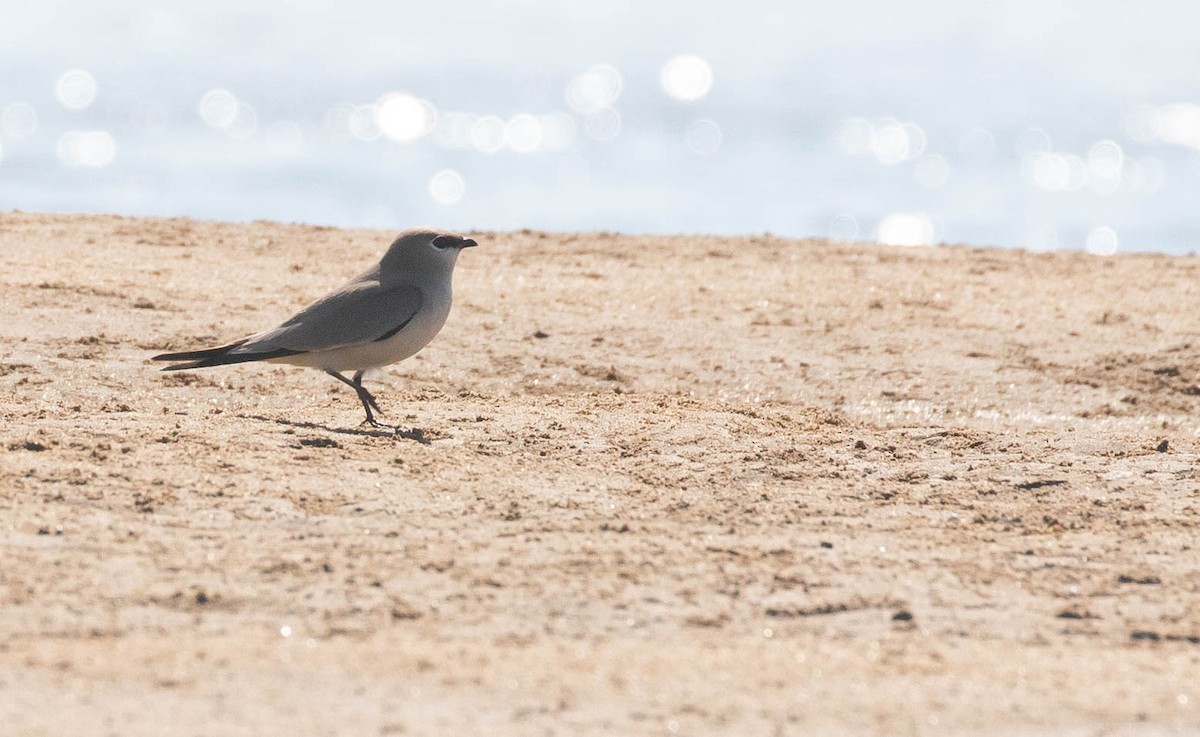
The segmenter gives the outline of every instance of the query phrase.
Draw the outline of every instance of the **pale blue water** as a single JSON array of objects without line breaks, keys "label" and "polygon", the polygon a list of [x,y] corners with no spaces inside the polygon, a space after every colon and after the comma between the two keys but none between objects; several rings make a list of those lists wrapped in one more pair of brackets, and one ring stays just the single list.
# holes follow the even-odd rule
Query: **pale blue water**
[{"label": "pale blue water", "polygon": [[[1200,4],[1185,2],[752,2],[732,3],[511,0],[438,5],[319,0],[285,3],[8,2],[0,15],[0,209],[109,212],[398,228],[424,221],[455,228],[534,228],[672,233],[773,233],[1031,247],[1188,252],[1200,246],[1200,49]],[[663,87],[662,67],[679,55],[696,55],[711,69],[711,88],[696,100],[676,99]],[[437,119],[404,97],[390,119],[369,107],[391,91],[424,100]],[[688,77],[686,64],[674,92],[704,93],[704,76]],[[400,141],[377,135],[381,120]]]}]

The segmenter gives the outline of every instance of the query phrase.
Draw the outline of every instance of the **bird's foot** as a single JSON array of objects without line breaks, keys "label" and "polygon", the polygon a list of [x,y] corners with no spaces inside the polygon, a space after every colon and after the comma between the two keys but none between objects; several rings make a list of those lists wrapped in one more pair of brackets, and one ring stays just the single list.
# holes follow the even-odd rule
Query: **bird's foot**
[{"label": "bird's foot", "polygon": [[368,417],[361,422],[359,426],[361,427],[365,425],[375,428],[390,430],[397,433],[400,431],[400,427],[381,422],[372,417]]},{"label": "bird's foot", "polygon": [[421,428],[415,427],[405,429],[398,425],[392,425],[380,422],[372,416],[365,419],[360,423],[360,427],[367,425],[374,428],[391,431],[396,437],[415,441],[424,445],[429,445],[432,441]]}]

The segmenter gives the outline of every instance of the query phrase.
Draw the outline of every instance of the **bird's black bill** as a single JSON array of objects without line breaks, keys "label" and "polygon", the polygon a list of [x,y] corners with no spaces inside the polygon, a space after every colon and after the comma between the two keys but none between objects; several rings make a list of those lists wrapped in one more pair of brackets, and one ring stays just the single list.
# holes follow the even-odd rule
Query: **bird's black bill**
[{"label": "bird's black bill", "polygon": [[439,249],[456,248],[461,249],[479,245],[472,239],[449,235],[441,235],[433,239],[433,245]]}]

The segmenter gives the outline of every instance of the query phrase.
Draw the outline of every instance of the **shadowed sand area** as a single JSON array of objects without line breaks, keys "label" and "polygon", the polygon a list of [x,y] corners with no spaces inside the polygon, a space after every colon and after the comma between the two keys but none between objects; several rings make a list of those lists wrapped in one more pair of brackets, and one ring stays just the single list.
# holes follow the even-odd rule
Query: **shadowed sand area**
[{"label": "shadowed sand area", "polygon": [[149,355],[233,339],[273,325],[378,258],[394,234],[306,226],[0,213],[0,722],[15,734],[1006,734],[1143,734],[1200,730],[1200,495],[1196,437],[1200,416],[1200,259],[1154,255],[1092,256],[953,247],[907,248],[776,239],[479,232],[456,270],[456,305],[442,334],[417,357],[370,377],[367,384],[405,438],[358,426],[363,413],[352,391],[317,371],[261,364],[162,374]]}]

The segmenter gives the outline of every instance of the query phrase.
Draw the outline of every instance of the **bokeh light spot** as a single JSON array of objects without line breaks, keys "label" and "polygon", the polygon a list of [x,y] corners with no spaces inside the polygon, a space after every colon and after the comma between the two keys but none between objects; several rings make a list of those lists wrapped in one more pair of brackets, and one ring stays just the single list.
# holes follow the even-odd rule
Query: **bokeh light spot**
[{"label": "bokeh light spot", "polygon": [[883,218],[878,227],[877,240],[880,244],[900,246],[920,246],[933,244],[934,238],[934,228],[932,220],[926,213],[893,213]]},{"label": "bokeh light spot", "polygon": [[428,190],[432,198],[439,204],[448,206],[458,203],[465,194],[465,183],[463,178],[457,171],[447,169],[438,172],[429,181]]},{"label": "bokeh light spot", "polygon": [[509,148],[518,153],[531,153],[539,149],[542,144],[545,135],[542,123],[537,117],[527,114],[520,114],[510,118],[505,127],[505,141]]},{"label": "bokeh light spot", "polygon": [[908,143],[908,158],[911,159],[921,156],[924,152],[926,147],[926,135],[924,129],[916,124],[911,122],[906,122],[902,124]]},{"label": "bokeh light spot", "polygon": [[33,136],[38,128],[38,117],[35,108],[30,104],[23,102],[16,102],[5,107],[0,117],[0,130],[7,136],[18,139],[24,139]]},{"label": "bokeh light spot", "polygon": [[257,129],[258,123],[258,116],[253,107],[243,101],[238,101],[235,109],[235,113],[231,122],[222,128],[231,138],[242,139],[247,138],[253,135]]},{"label": "bokeh light spot", "polygon": [[682,101],[693,101],[704,97],[710,92],[713,82],[713,72],[707,61],[697,55],[687,54],[673,57],[662,68],[660,78],[661,86],[669,96]]},{"label": "bokeh light spot", "polygon": [[857,220],[851,215],[847,213],[841,213],[831,218],[829,222],[827,232],[830,239],[834,241],[851,241],[857,238],[859,234],[859,226]]},{"label": "bokeh light spot", "polygon": [[1087,176],[1092,190],[1099,194],[1107,195],[1115,193],[1122,185],[1124,176],[1125,158],[1123,148],[1113,140],[1101,140],[1090,148],[1087,157]]},{"label": "bokeh light spot", "polygon": [[878,125],[874,126],[870,141],[870,149],[872,153],[879,162],[888,165],[898,164],[910,158],[912,147],[908,132],[904,126],[895,120],[887,120]]},{"label": "bokeh light spot", "polygon": [[93,76],[85,70],[79,69],[74,69],[61,74],[55,86],[55,93],[58,100],[64,107],[70,110],[81,110],[86,108],[94,102],[97,94],[97,85]]},{"label": "bokeh light spot", "polygon": [[1115,230],[1108,226],[1101,225],[1091,230],[1086,238],[1086,248],[1089,253],[1100,256],[1111,256],[1117,252],[1119,245],[1119,240]]},{"label": "bokeh light spot", "polygon": [[621,118],[618,112],[610,108],[604,108],[588,115],[585,124],[586,133],[592,138],[601,142],[607,142],[616,138],[619,134],[621,127]]},{"label": "bokeh light spot", "polygon": [[222,89],[215,89],[207,92],[202,96],[199,105],[199,113],[204,122],[211,127],[224,129],[231,125],[238,115],[238,100],[230,91]]},{"label": "bokeh light spot", "polygon": [[714,120],[707,118],[701,118],[687,127],[683,135],[683,141],[689,151],[700,156],[709,156],[716,153],[721,146],[721,126]]},{"label": "bokeh light spot", "polygon": [[505,122],[496,115],[487,115],[476,120],[471,130],[471,144],[477,150],[484,153],[494,153],[500,151],[505,146],[506,130]]},{"label": "bokeh light spot", "polygon": [[1065,189],[1069,176],[1069,169],[1065,157],[1049,153],[1038,153],[1023,159],[1023,168],[1025,172],[1025,177],[1028,182],[1042,189],[1052,191]]},{"label": "bokeh light spot", "polygon": [[375,107],[377,123],[382,134],[391,140],[403,143],[412,142],[424,136],[433,130],[437,121],[437,112],[432,103],[405,93],[390,93],[380,98]]},{"label": "bokeh light spot", "polygon": [[920,156],[926,147],[926,136],[922,127],[910,122],[903,122],[893,118],[884,118],[874,123],[862,118],[852,118],[844,121],[838,129],[838,145],[845,152],[854,156],[872,155],[878,162],[887,165],[896,165]]},{"label": "bokeh light spot", "polygon": [[587,115],[615,104],[620,95],[623,85],[621,75],[617,69],[608,64],[599,64],[591,67],[571,80],[566,89],[566,101],[571,109],[578,114]]},{"label": "bokeh light spot", "polygon": [[258,115],[253,107],[237,98],[234,94],[224,89],[215,89],[207,92],[202,96],[198,108],[200,116],[208,126],[221,130],[231,137],[237,139],[247,138],[254,134],[258,126]]},{"label": "bokeh light spot", "polygon": [[1023,156],[1041,153],[1049,153],[1052,149],[1052,144],[1049,135],[1040,128],[1033,127],[1025,130],[1017,139],[1015,143],[1015,150],[1018,154]]},{"label": "bokeh light spot", "polygon": [[1200,105],[1190,104],[1171,104],[1158,109],[1158,126],[1157,137],[1163,142],[1187,147],[1200,150]]},{"label": "bokeh light spot", "polygon": [[374,105],[364,105],[355,107],[349,116],[348,125],[350,133],[355,139],[366,142],[375,141],[382,135],[378,123]]},{"label": "bokeh light spot", "polygon": [[1094,175],[1106,178],[1119,178],[1124,161],[1124,153],[1120,145],[1111,140],[1102,140],[1093,145],[1089,152],[1087,157],[1089,169]]},{"label": "bokeh light spot", "polygon": [[56,153],[61,162],[72,167],[102,168],[112,163],[116,155],[116,146],[113,137],[106,131],[68,131],[60,136],[57,142]]},{"label": "bokeh light spot", "polygon": [[1063,191],[1075,191],[1086,185],[1089,179],[1088,163],[1079,156],[1050,151],[1041,153],[1034,153],[1023,157],[1021,167],[1026,182],[1043,190],[1054,192]]}]

